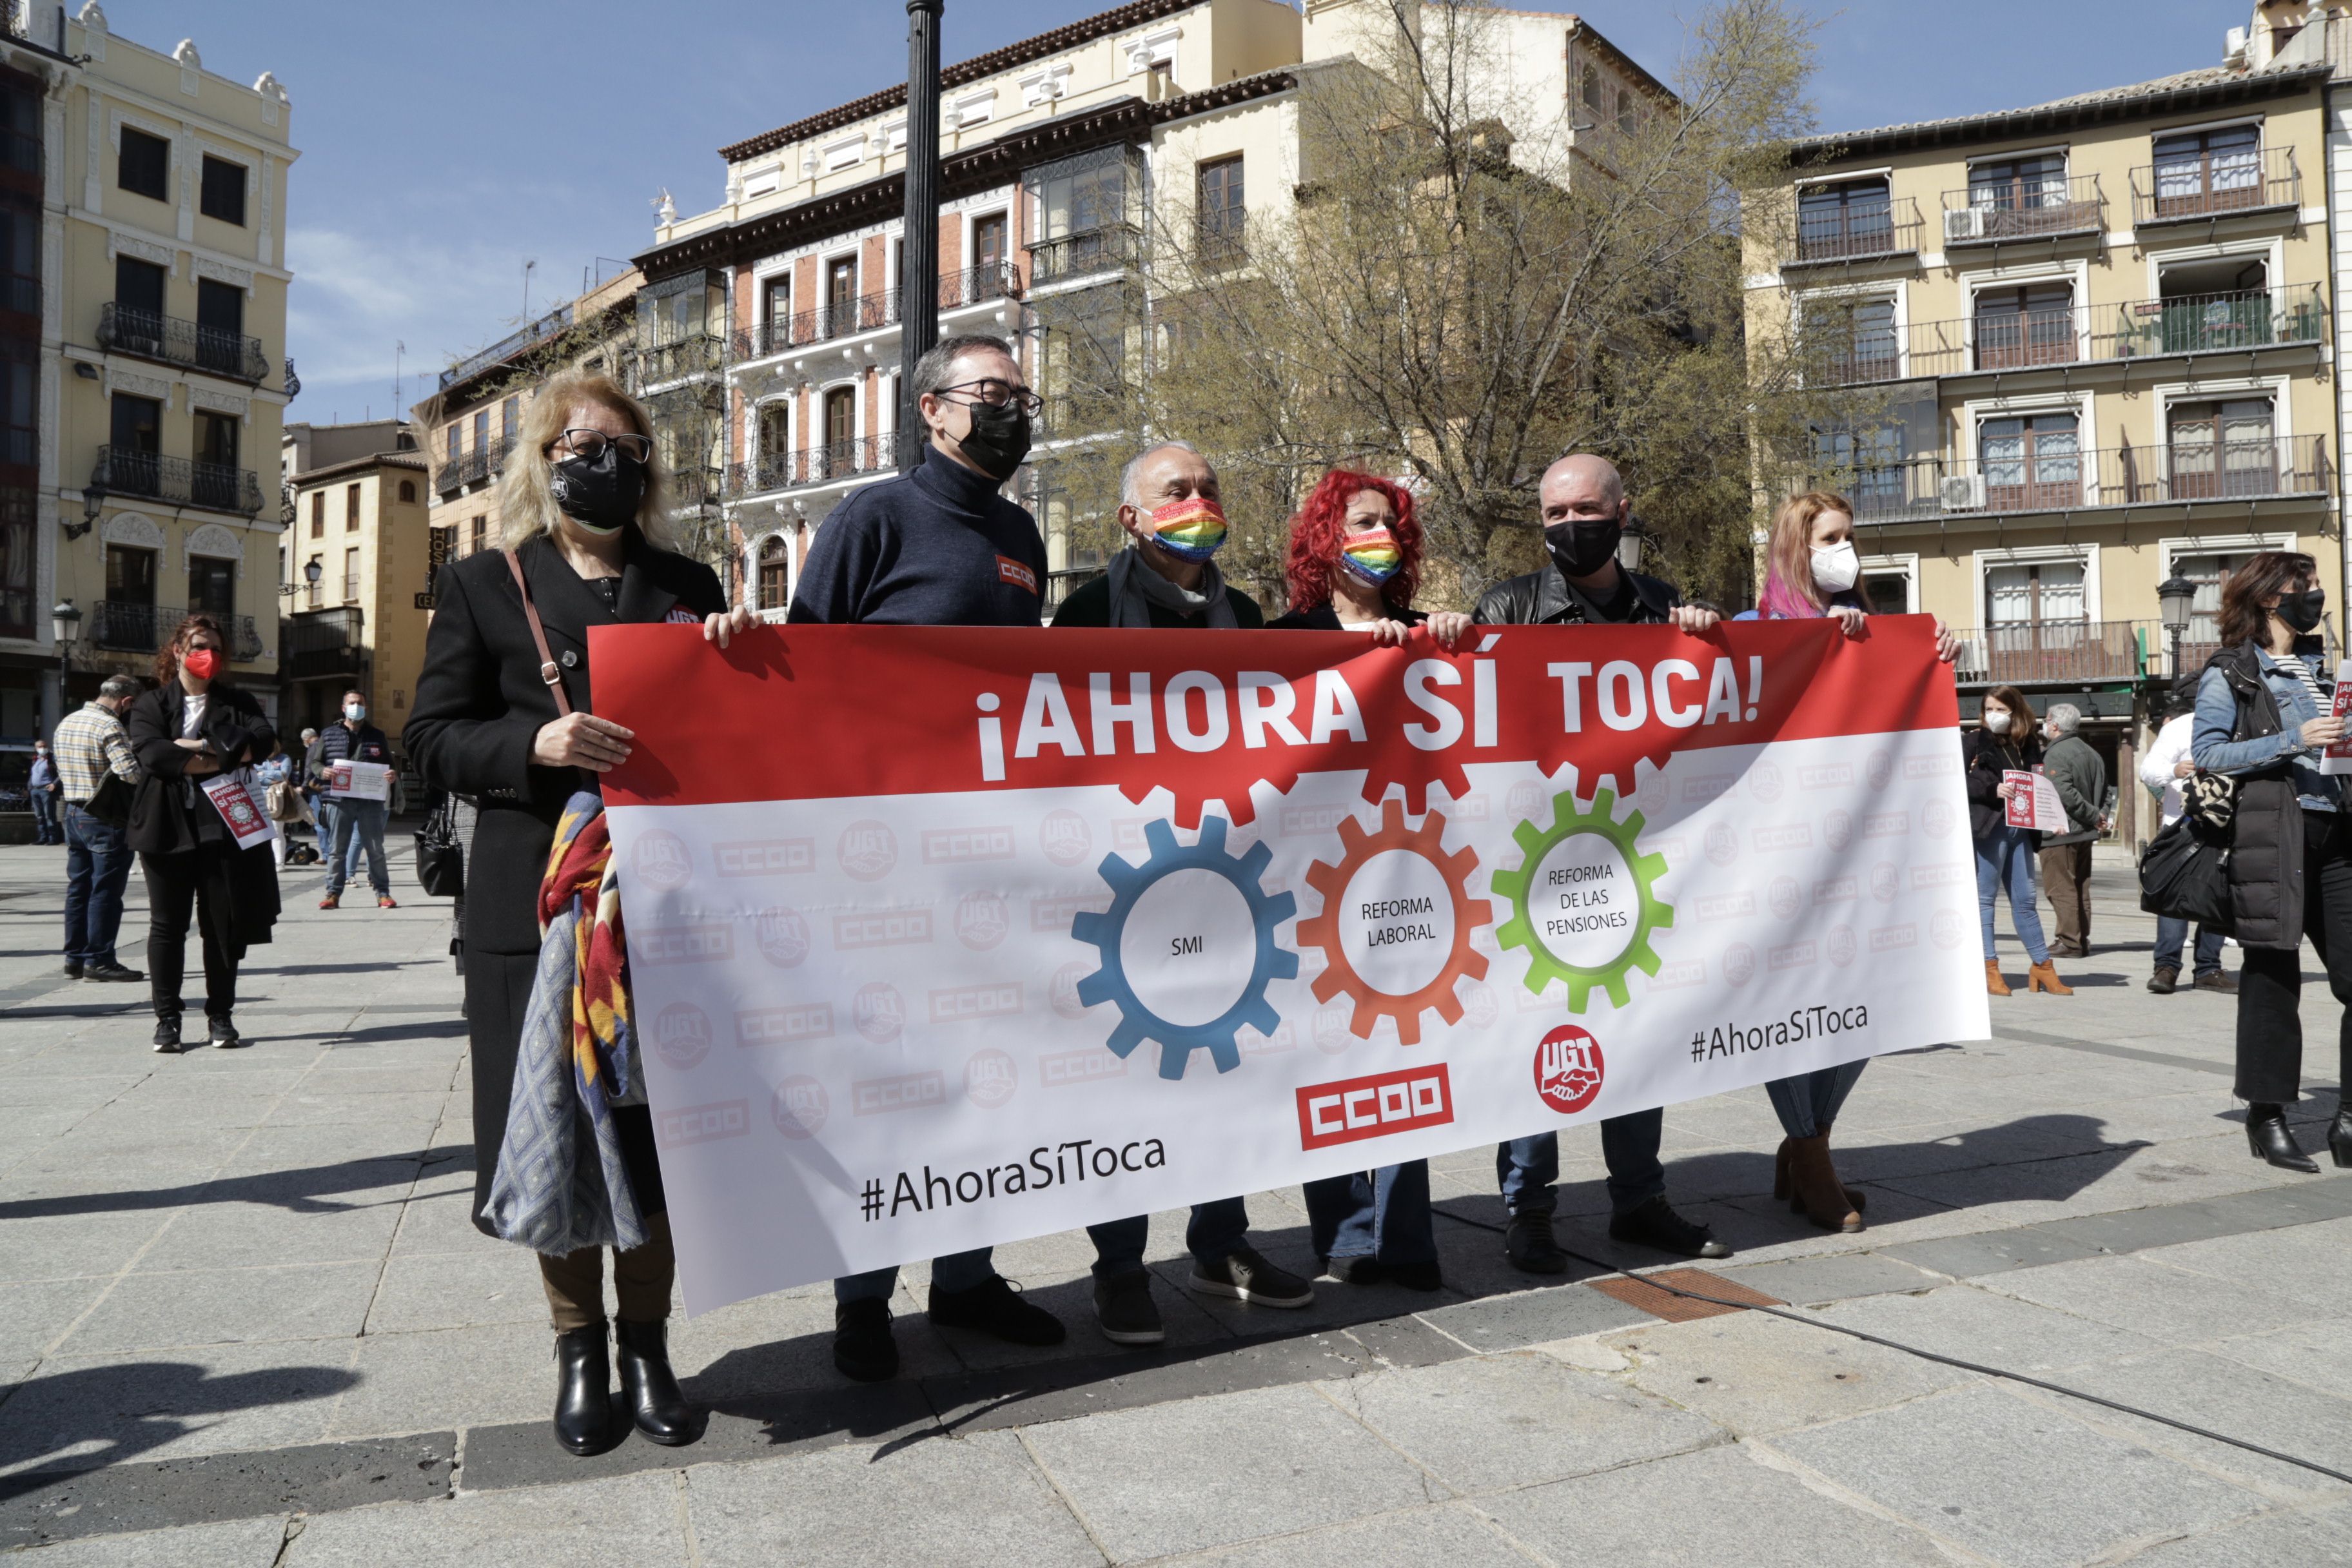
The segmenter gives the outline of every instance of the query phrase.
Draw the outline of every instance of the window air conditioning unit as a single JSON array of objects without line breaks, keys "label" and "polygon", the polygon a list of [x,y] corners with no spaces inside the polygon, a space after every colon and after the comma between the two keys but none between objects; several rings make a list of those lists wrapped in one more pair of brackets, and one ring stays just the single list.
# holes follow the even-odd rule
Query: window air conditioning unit
[{"label": "window air conditioning unit", "polygon": [[1945,242],[1984,238],[1989,213],[1985,208],[1969,206],[1958,209],[1947,209],[1943,215]]},{"label": "window air conditioning unit", "polygon": [[1961,512],[1983,510],[1985,503],[1985,489],[1982,475],[1949,475],[1939,480],[1939,499],[1942,510],[1948,512]]}]

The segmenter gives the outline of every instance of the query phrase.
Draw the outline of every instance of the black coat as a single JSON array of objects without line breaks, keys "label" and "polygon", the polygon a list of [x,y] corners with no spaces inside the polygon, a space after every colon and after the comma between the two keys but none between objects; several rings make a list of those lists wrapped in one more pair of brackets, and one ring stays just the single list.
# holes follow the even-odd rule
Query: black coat
[{"label": "black coat", "polygon": [[[127,738],[143,773],[133,797],[128,826],[129,847],[169,868],[205,842],[226,846],[215,891],[232,925],[221,934],[235,949],[269,942],[279,906],[275,864],[266,842],[239,852],[214,806],[196,791],[192,803],[185,764],[194,753],[178,744],[184,694],[176,680],[137,696],[122,715]],[[227,770],[267,757],[276,738],[273,726],[252,695],[217,682],[211,687],[199,736]]]},{"label": "black coat", "polygon": [[[2305,929],[2305,823],[2290,763],[2283,760],[2275,765],[2235,776],[2235,805],[2227,869],[2233,915],[2231,933],[2245,948],[2298,949]],[[2238,706],[2231,741],[2244,741],[2280,733],[2284,719],[2261,669],[2257,645],[2250,641],[2217,651],[2206,666],[2228,682]]]},{"label": "black coat", "polygon": [[2042,758],[2042,746],[2037,732],[2015,742],[1979,727],[1963,733],[1964,785],[1969,802],[1972,836],[1981,842],[2006,822],[2006,810],[1998,792],[2006,771],[2032,771]]},{"label": "black coat", "polygon": [[[1583,624],[1583,612],[1556,565],[1547,564],[1539,570],[1507,580],[1487,591],[1479,602],[1472,618],[1481,625]],[[1652,624],[1665,622],[1669,611],[1684,603],[1678,590],[1664,580],[1628,571],[1636,595],[1631,623]]]}]

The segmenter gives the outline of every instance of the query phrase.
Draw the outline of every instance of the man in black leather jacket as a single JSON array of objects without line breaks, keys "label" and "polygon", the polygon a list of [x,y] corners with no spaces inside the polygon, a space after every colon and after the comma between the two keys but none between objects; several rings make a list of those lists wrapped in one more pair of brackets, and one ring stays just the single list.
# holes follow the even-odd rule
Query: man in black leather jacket
[{"label": "man in black leather jacket", "polygon": [[[1503,582],[1483,596],[1473,617],[1476,623],[1502,625],[1670,624],[1688,632],[1705,632],[1721,618],[1711,607],[1685,605],[1671,584],[1622,568],[1615,552],[1631,505],[1614,465],[1595,455],[1575,453],[1554,463],[1540,481],[1539,502],[1550,563],[1538,571]],[[1707,1229],[1677,1215],[1664,1197],[1664,1173],[1659,1157],[1664,1111],[1653,1110],[1602,1120],[1601,1133],[1612,1212],[1608,1233],[1615,1239],[1695,1258],[1727,1258],[1731,1251]],[[1530,1273],[1564,1273],[1569,1260],[1551,1235],[1559,1154],[1557,1132],[1546,1131],[1497,1145],[1497,1175],[1508,1215],[1505,1251],[1514,1266]]]}]

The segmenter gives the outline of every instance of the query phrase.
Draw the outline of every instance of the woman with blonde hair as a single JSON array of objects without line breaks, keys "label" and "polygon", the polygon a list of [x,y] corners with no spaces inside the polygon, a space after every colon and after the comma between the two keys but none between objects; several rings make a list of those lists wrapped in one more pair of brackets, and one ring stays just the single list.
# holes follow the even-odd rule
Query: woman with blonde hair
[{"label": "woman with blonde hair", "polygon": [[[541,944],[536,903],[564,802],[628,755],[633,732],[593,713],[587,631],[594,626],[668,621],[698,625],[719,646],[757,621],[747,608],[731,610],[713,570],[667,549],[658,458],[646,411],[605,376],[571,372],[549,381],[530,407],[500,486],[501,550],[478,552],[443,568],[405,745],[430,787],[475,796],[482,807],[466,861],[464,968],[472,1059],[478,1228],[493,1231],[483,1217],[506,1129],[512,1080]],[[611,1110],[647,1242],[614,1257],[620,1375],[630,1418],[655,1443],[690,1442],[694,1422],[670,1369],[665,1339],[675,1268],[649,1113],[635,1084]],[[627,1434],[612,1421],[602,1247],[539,1258],[556,1335],[558,1441],[575,1455],[599,1452]],[[536,609],[553,665],[547,679],[526,605]],[[559,681],[570,710],[560,710],[551,681]]]},{"label": "woman with blonde hair", "polygon": [[[1767,579],[1758,609],[1737,619],[1835,618],[1849,637],[1863,637],[1867,605],[1860,592],[1861,561],[1853,544],[1853,505],[1834,492],[1808,491],[1782,503],[1769,533]],[[1857,1060],[1769,1082],[1766,1089],[1786,1134],[1776,1156],[1775,1194],[1822,1229],[1862,1230],[1863,1194],[1839,1179],[1828,1151],[1833,1122],[1866,1063]],[[1938,619],[1936,626],[1938,658],[1948,664],[1957,656],[1957,643]]]}]

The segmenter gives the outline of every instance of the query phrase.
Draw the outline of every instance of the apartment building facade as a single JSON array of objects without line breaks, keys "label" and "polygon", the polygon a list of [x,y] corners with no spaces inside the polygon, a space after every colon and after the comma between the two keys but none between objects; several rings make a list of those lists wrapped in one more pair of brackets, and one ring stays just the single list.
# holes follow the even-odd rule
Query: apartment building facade
[{"label": "apartment building facade", "polygon": [[285,443],[285,532],[279,554],[281,721],[289,731],[334,721],[347,689],[365,693],[376,721],[395,737],[407,715],[422,665],[429,602],[431,471],[404,421],[384,420],[331,426],[289,425]]},{"label": "apartment building facade", "polygon": [[268,703],[275,700],[277,459],[283,407],[297,388],[285,352],[290,107],[286,90],[266,71],[248,86],[207,70],[190,39],[167,52],[114,35],[93,0],[70,15],[55,3],[13,6],[12,34],[0,47],[0,113],[7,142],[0,195],[9,226],[0,419],[0,737],[47,728],[110,672],[144,673],[158,641],[187,609],[211,610],[229,626],[233,670]]},{"label": "apartment building facade", "polygon": [[[2286,58],[2228,64],[2032,108],[1812,139],[1794,148],[1786,183],[1748,198],[1748,321],[1751,335],[1794,331],[1808,374],[1845,393],[1852,414],[1816,426],[1811,451],[1771,486],[1828,485],[1853,498],[1867,596],[1878,609],[1936,613],[1961,637],[1963,707],[1998,683],[2081,707],[2110,763],[2127,763],[2169,680],[2213,651],[2221,577],[2253,551],[2290,547],[2319,556],[2327,582],[2343,582],[2341,439],[2336,412],[2327,191],[2326,66]],[[2177,666],[2163,623],[2158,585],[2178,577],[2197,587]]]},{"label": "apartment building facade", "polygon": [[[942,72],[938,310],[940,333],[984,332],[1010,338],[1045,405],[1031,461],[1009,488],[1040,520],[1053,573],[1045,607],[1100,565],[1116,471],[1141,437],[1132,391],[1155,353],[1154,247],[1174,245],[1240,253],[1246,226],[1286,211],[1311,169],[1297,102],[1318,75],[1354,63],[1393,14],[1368,0],[1138,0],[947,68]],[[848,494],[896,474],[903,458],[899,384],[906,92],[897,85],[729,146],[725,204],[688,218],[666,214],[653,249],[636,258],[652,291],[680,279],[726,303],[723,503],[747,604],[780,616],[817,527]],[[1574,17],[1496,13],[1503,89],[1548,106],[1556,121],[1629,112],[1626,94],[1664,89]]]}]

